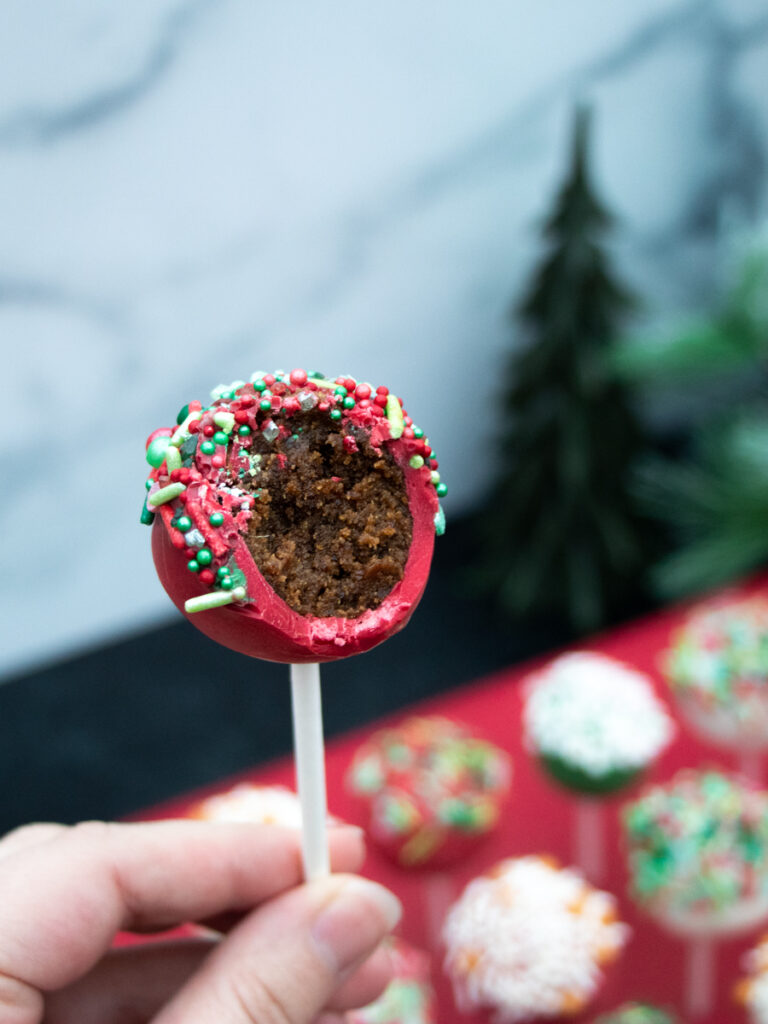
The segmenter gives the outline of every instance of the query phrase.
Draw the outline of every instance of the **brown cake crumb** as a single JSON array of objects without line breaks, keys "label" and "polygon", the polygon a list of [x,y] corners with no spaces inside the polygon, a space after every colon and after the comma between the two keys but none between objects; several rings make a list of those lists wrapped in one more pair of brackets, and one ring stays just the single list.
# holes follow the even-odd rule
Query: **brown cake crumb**
[{"label": "brown cake crumb", "polygon": [[329,422],[328,417],[312,412],[290,418],[293,435],[281,436],[270,444],[258,434],[251,443],[251,471],[236,482],[256,496],[246,541],[257,566],[270,585],[290,607],[301,615],[355,617],[381,604],[402,576],[411,544],[412,524],[403,472],[387,450],[377,453],[362,430]]}]

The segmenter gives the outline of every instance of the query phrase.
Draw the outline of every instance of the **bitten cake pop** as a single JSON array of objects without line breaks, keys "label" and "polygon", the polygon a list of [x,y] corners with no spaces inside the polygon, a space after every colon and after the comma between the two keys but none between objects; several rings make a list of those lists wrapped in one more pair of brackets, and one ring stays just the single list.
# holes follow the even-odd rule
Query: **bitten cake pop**
[{"label": "bitten cake pop", "polygon": [[443,866],[460,858],[493,829],[498,821],[501,804],[509,789],[511,762],[506,754],[488,742],[473,737],[463,725],[440,717],[413,717],[395,727],[378,731],[357,750],[348,774],[349,787],[368,804],[370,837],[402,867]]},{"label": "bitten cake pop", "polygon": [[392,963],[393,979],[378,1000],[361,1009],[350,1011],[345,1016],[346,1024],[435,1024],[437,1019],[435,997],[430,980],[430,961],[427,954],[409,945],[399,938],[392,938],[386,943]]},{"label": "bitten cake pop", "polygon": [[666,1010],[644,1003],[633,1002],[624,1004],[615,1010],[595,1018],[592,1024],[679,1024],[678,1018]]},{"label": "bitten cake pop", "polygon": [[250,381],[217,388],[209,405],[191,401],[178,413],[176,428],[161,428],[150,435],[146,454],[151,469],[141,521],[153,524],[153,553],[159,577],[173,601],[199,629],[223,645],[255,657],[294,664],[332,660],[368,650],[404,626],[420,598],[428,576],[435,535],[445,528],[438,498],[446,492],[430,443],[389,390],[341,376],[334,380],[297,370],[254,374]]},{"label": "bitten cake pop", "polygon": [[599,794],[615,791],[633,781],[671,741],[675,731],[674,723],[655,693],[648,677],[609,657],[587,652],[575,652],[559,657],[529,678],[523,718],[526,743],[549,773],[561,784],[580,793]]},{"label": "bitten cake pop", "polygon": [[653,786],[625,807],[623,815],[633,896],[640,905],[676,933],[696,935],[733,933],[758,924],[768,913],[768,794],[744,785],[739,779],[719,772],[684,769],[666,784]]},{"label": "bitten cake pop", "polygon": [[445,965],[452,982],[457,1003],[461,1012],[490,1011],[494,1024],[504,1024],[580,1013],[600,988],[604,968],[618,956],[629,935],[629,928],[617,920],[616,902],[610,894],[592,888],[576,871],[558,868],[542,857],[529,856],[503,861],[489,872],[472,881],[449,913],[443,933],[447,950]]},{"label": "bitten cake pop", "polygon": [[768,1024],[768,936],[764,936],[758,944],[745,955],[744,964],[747,970],[747,976],[738,982],[734,991],[735,1000],[745,1007],[751,1024]]},{"label": "bitten cake pop", "polygon": [[302,822],[300,801],[294,792],[283,786],[262,786],[245,782],[238,784],[226,791],[212,795],[196,803],[188,813],[189,817],[203,820],[239,823],[271,824],[300,829]]},{"label": "bitten cake pop", "polygon": [[761,750],[768,747],[768,599],[758,596],[712,603],[696,608],[671,638],[671,646],[665,657],[664,666],[670,686],[684,716],[699,734],[713,742],[729,748]]},{"label": "bitten cake pop", "polygon": [[427,580],[435,536],[445,529],[438,498],[446,492],[430,443],[389,390],[342,376],[332,380],[296,368],[291,372],[255,373],[249,382],[239,381],[215,389],[208,407],[195,400],[179,410],[176,428],[159,428],[148,438],[146,457],[151,467],[141,521],[152,525],[153,558],[161,582],[176,605],[203,632],[226,647],[257,658],[289,663],[298,787],[302,810],[302,850],[306,878],[324,877],[330,869],[326,834],[326,798],[319,664],[368,650],[404,626],[421,596]]}]

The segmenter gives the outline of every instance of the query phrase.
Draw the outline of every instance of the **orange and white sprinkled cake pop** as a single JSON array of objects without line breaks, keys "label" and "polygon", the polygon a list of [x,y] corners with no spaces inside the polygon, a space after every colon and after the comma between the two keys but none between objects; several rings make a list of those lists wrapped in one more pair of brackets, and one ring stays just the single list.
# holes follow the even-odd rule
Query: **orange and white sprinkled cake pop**
[{"label": "orange and white sprinkled cake pop", "polygon": [[189,813],[190,817],[210,821],[237,823],[267,824],[299,829],[303,826],[299,798],[294,792],[284,786],[266,786],[243,782],[226,791],[205,798],[194,805]]},{"label": "orange and white sprinkled cake pop", "polygon": [[755,947],[747,953],[744,959],[744,964],[747,970],[747,975],[737,983],[734,993],[735,1000],[745,1007],[751,1024],[768,1024],[768,935],[765,935]]},{"label": "orange and white sprinkled cake pop", "polygon": [[447,950],[445,966],[453,985],[457,1005],[462,1012],[489,1011],[494,1024],[508,1024],[580,1013],[590,1002],[601,985],[604,969],[618,957],[629,936],[629,927],[618,920],[616,902],[611,894],[593,888],[575,870],[559,868],[552,860],[538,855],[504,860],[487,873],[473,880],[450,911],[442,932]]}]

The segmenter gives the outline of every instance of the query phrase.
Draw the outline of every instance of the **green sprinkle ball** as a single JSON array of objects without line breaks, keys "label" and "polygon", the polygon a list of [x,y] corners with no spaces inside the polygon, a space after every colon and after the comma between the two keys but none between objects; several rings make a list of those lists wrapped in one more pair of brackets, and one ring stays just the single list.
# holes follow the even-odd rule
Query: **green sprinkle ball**
[{"label": "green sprinkle ball", "polygon": [[248,437],[251,433],[251,428],[247,425],[241,425],[238,429],[238,435],[242,437]]},{"label": "green sprinkle ball", "polygon": [[442,498],[447,494],[448,490],[447,485],[441,482],[437,484],[436,489],[437,495]]},{"label": "green sprinkle ball", "polygon": [[184,533],[185,533],[191,529],[193,524],[191,518],[185,515],[181,515],[178,519],[175,524],[177,529]]},{"label": "green sprinkle ball", "polygon": [[211,562],[213,557],[211,551],[206,548],[201,548],[197,553],[196,560],[199,565],[208,566]]},{"label": "green sprinkle ball", "polygon": [[194,573],[198,572],[200,569],[200,565],[196,559],[192,559],[187,562],[187,566],[188,570]]},{"label": "green sprinkle ball", "polygon": [[203,440],[200,445],[200,450],[203,454],[210,455],[215,454],[216,446],[213,441],[209,440]]},{"label": "green sprinkle ball", "polygon": [[335,421],[342,419],[342,414],[341,410],[337,409],[332,409],[330,412],[330,418]]},{"label": "green sprinkle ball", "polygon": [[216,527],[221,526],[224,521],[224,515],[220,512],[213,512],[209,517],[209,522],[211,526]]},{"label": "green sprinkle ball", "polygon": [[227,445],[229,441],[229,437],[225,432],[221,431],[216,431],[213,436],[213,440],[215,444],[222,445]]},{"label": "green sprinkle ball", "polygon": [[146,452],[146,462],[154,468],[159,468],[165,459],[167,450],[170,443],[170,438],[166,437],[157,437],[149,445]]}]

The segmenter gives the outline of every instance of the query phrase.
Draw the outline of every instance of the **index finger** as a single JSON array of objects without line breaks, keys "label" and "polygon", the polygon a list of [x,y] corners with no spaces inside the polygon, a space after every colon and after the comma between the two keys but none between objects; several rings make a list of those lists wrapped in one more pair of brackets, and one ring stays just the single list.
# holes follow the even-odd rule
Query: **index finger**
[{"label": "index finger", "polygon": [[[298,831],[270,826],[179,821],[136,824],[85,823],[63,831],[60,835],[4,857],[0,866],[0,1007],[3,1001],[3,977],[35,989],[54,990],[85,974],[103,955],[117,931],[160,929],[230,910],[246,910],[302,881]],[[360,830],[343,826],[329,831],[333,869],[352,872],[359,868],[364,854]]]}]

